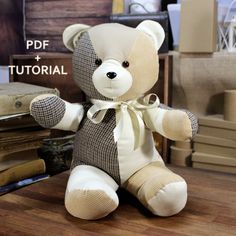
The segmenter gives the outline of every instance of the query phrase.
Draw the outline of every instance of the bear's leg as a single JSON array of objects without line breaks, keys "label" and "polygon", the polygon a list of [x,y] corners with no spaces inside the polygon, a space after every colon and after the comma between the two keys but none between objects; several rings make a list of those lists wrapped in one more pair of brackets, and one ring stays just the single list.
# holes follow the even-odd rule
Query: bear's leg
[{"label": "bear's leg", "polygon": [[187,198],[187,185],[184,179],[178,175],[172,172],[164,166],[164,164],[158,162],[154,162],[146,166],[140,170],[130,177],[124,185],[125,188],[139,199],[142,204],[147,208],[154,214],[160,216],[170,216],[176,214],[182,210],[186,204]]},{"label": "bear's leg", "polygon": [[69,213],[74,216],[83,219],[91,220],[98,219],[104,217],[113,211],[117,208],[119,202],[118,197],[116,193],[118,186],[116,182],[105,172],[95,167],[86,165],[82,165],[75,167],[72,171],[68,181],[65,197],[65,206]]}]

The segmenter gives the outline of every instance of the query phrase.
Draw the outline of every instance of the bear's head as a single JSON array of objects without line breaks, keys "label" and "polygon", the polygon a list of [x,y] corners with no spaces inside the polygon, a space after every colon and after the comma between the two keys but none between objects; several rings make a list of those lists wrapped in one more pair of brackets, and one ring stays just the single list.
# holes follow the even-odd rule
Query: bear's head
[{"label": "bear's head", "polygon": [[74,79],[78,85],[85,93],[90,98],[104,100],[125,101],[138,98],[144,94],[153,87],[157,80],[159,71],[159,65],[157,52],[164,40],[164,31],[158,23],[153,21],[148,20],[142,22],[135,28],[128,27],[123,25],[112,23],[103,24],[92,27],[87,25],[79,24],[72,25],[66,28],[63,34],[63,41],[67,48],[74,52],[73,57],[73,69]]}]

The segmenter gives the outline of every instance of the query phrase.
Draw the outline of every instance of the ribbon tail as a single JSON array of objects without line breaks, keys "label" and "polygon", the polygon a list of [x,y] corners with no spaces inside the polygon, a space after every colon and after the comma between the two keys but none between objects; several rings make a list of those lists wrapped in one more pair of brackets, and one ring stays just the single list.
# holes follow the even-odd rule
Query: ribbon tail
[{"label": "ribbon tail", "polygon": [[[91,99],[91,101],[94,105],[88,110],[87,115],[87,116],[93,123],[97,124],[101,122],[105,116],[108,109],[114,109],[118,108],[119,104],[118,102],[103,101],[101,100]],[[95,115],[96,113],[96,117]]]},{"label": "ribbon tail", "polygon": [[119,139],[123,129],[124,125],[124,120],[122,115],[117,125],[113,131],[114,139],[114,140],[116,144]]},{"label": "ribbon tail", "polygon": [[138,120],[139,124],[139,136],[138,147],[139,147],[144,143],[145,133],[145,126],[143,121],[141,117],[139,116],[137,116],[137,118],[139,121]]},{"label": "ribbon tail", "polygon": [[[105,116],[107,111],[108,110],[101,110],[97,107],[94,105],[88,110],[87,115],[88,119],[90,119],[93,123],[97,124],[101,122]],[[96,115],[94,118],[95,113]]]},{"label": "ribbon tail", "polygon": [[[105,117],[106,113],[109,109],[116,109],[116,111],[120,111],[118,122],[114,130],[113,129],[114,139],[115,143],[117,143],[123,132],[133,132],[126,137],[132,139],[133,147],[131,147],[134,151],[138,148],[143,145],[145,137],[145,125],[141,115],[144,111],[148,109],[152,109],[158,107],[160,103],[159,98],[154,94],[150,94],[139,100],[131,100],[127,102],[116,102],[106,101],[91,99],[91,101],[94,105],[87,111],[87,116],[93,123],[97,124],[101,122]],[[150,100],[152,96],[155,100]],[[131,124],[129,120],[130,120],[131,118]]]},{"label": "ribbon tail", "polygon": [[145,126],[142,119],[135,111],[131,111],[130,114],[130,115],[132,118],[133,122],[134,138],[134,150],[135,150],[142,145],[144,138]]}]

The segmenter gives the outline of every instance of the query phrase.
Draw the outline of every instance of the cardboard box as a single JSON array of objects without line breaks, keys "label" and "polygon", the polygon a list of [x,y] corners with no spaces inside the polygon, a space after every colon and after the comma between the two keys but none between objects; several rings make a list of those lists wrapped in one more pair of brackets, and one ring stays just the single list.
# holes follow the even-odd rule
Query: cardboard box
[{"label": "cardboard box", "polygon": [[236,104],[236,90],[225,90],[224,93],[224,119],[228,121],[231,121],[236,123],[236,108],[235,110]]},{"label": "cardboard box", "polygon": [[217,37],[217,4],[216,0],[181,0],[181,11],[180,38],[179,51],[185,53],[211,53],[216,51]]},{"label": "cardboard box", "polygon": [[209,164],[213,164],[227,166],[235,166],[236,168],[236,158],[232,158],[223,156],[209,154],[197,152],[194,152],[192,155],[192,161],[195,162],[205,163]]},{"label": "cardboard box", "polygon": [[223,119],[223,115],[218,114],[216,115],[205,116],[199,117],[199,125],[202,126],[216,127],[218,128],[234,130],[236,133],[236,122],[227,121]]},{"label": "cardboard box", "polygon": [[193,168],[197,168],[201,169],[217,171],[221,172],[228,173],[236,174],[236,168],[235,166],[231,167],[233,166],[227,166],[211,164],[207,164],[198,162],[193,162],[192,166]]},{"label": "cardboard box", "polygon": [[170,161],[172,165],[173,164],[179,166],[191,166],[191,161],[192,149],[183,149],[172,146],[171,147],[171,157]]},{"label": "cardboard box", "polygon": [[185,149],[192,149],[192,143],[189,139],[189,141],[175,141],[175,146],[176,148]]},{"label": "cardboard box", "polygon": [[227,121],[223,119],[223,115],[211,115],[213,116],[209,116],[201,117],[199,119],[199,129],[198,133],[202,135],[212,136],[220,138],[228,139],[236,141],[236,122]]},{"label": "cardboard box", "polygon": [[229,157],[236,158],[236,141],[219,138],[197,134],[194,139],[194,147],[193,149],[197,152],[205,153],[208,154],[212,154]]}]

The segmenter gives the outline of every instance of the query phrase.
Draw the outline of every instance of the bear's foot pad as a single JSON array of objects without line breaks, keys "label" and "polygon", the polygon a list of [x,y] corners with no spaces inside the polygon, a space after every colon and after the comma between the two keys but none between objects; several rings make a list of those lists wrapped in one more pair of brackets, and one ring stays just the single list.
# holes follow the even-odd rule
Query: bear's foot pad
[{"label": "bear's foot pad", "polygon": [[65,205],[69,213],[74,216],[83,219],[89,220],[93,220],[102,218],[106,216],[117,208],[118,204],[118,198],[115,192],[114,192],[113,196],[109,196],[112,195],[106,191],[102,190],[97,190],[91,189],[87,190],[81,189],[77,189],[66,193],[65,201]]},{"label": "bear's foot pad", "polygon": [[186,203],[187,199],[187,187],[186,182],[182,181],[184,182],[179,182],[167,184],[166,186],[161,189],[147,202],[147,206],[152,213],[156,215],[165,217],[174,215],[180,212],[184,207]]}]

